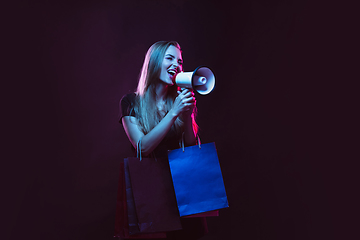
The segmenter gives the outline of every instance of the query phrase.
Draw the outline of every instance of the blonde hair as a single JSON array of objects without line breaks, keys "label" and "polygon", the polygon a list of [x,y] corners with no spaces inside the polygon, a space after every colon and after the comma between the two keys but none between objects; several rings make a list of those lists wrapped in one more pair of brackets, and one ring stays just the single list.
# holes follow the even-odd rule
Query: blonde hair
[{"label": "blonde hair", "polygon": [[[160,82],[160,76],[162,63],[166,52],[169,46],[174,46],[180,49],[180,45],[174,41],[160,41],[153,44],[147,51],[140,75],[136,93],[136,100],[134,110],[139,122],[141,131],[145,134],[149,132],[160,122],[163,117],[156,106],[156,87]],[[177,94],[178,87],[175,85],[168,87],[167,95],[165,96],[166,102],[166,112],[171,109]],[[178,137],[181,137],[181,133],[183,132],[183,121],[179,116],[175,122],[173,127]],[[192,115],[192,122],[195,133],[197,134],[198,126],[195,121],[196,115],[196,108],[195,108]]]}]

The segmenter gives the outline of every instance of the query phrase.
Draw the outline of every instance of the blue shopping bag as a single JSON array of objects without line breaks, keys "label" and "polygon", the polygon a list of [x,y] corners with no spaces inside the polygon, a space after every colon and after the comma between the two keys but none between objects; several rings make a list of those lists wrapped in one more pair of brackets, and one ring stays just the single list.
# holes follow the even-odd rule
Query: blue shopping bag
[{"label": "blue shopping bag", "polygon": [[185,216],[225,208],[229,206],[221,171],[216,149],[215,143],[207,143],[168,151],[168,157],[175,193],[180,216]]}]

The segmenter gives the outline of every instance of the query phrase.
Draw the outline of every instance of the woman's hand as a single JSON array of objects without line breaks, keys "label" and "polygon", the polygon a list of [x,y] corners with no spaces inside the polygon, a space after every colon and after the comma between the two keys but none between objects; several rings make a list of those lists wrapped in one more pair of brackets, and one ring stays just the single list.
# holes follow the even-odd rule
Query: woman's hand
[{"label": "woman's hand", "polygon": [[196,105],[196,99],[195,99],[193,91],[188,89],[183,89],[182,92],[178,91],[179,96],[175,99],[174,104],[174,106],[177,106],[181,111],[179,115],[181,115],[181,117],[184,122],[184,127],[183,131],[184,135],[184,141],[186,146],[196,145],[196,133],[194,129],[192,115],[194,109]]},{"label": "woman's hand", "polygon": [[175,114],[177,117],[181,115],[181,113],[184,117],[191,116],[192,112],[196,105],[196,99],[195,99],[193,91],[192,91],[188,89],[183,89],[182,91],[178,91],[178,95],[175,100],[172,108],[173,114]]}]

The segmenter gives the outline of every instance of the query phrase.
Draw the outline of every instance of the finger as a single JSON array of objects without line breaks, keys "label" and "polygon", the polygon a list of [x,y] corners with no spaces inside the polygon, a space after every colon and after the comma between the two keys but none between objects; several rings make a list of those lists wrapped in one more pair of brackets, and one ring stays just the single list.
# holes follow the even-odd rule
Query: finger
[{"label": "finger", "polygon": [[189,110],[193,110],[195,106],[194,103],[187,103],[186,105],[186,109]]},{"label": "finger", "polygon": [[189,89],[185,88],[183,89],[182,90],[182,94],[185,95],[189,93],[190,92]]},{"label": "finger", "polygon": [[194,95],[194,93],[189,91],[190,92],[185,93],[184,96],[186,98],[193,97]]},{"label": "finger", "polygon": [[186,107],[187,104],[190,104],[194,102],[192,99],[183,99],[182,101],[182,105],[183,103]]},{"label": "finger", "polygon": [[184,101],[189,102],[195,102],[196,101],[195,97],[191,96],[190,97],[184,98],[183,99]]},{"label": "finger", "polygon": [[194,90],[192,89],[188,89],[188,92],[192,93],[193,94],[194,94]]}]

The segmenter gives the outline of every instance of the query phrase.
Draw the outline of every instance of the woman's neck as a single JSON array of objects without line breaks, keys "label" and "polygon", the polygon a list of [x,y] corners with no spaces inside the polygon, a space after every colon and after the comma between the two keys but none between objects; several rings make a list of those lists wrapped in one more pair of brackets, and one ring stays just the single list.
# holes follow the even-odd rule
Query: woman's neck
[{"label": "woman's neck", "polygon": [[161,101],[165,101],[166,93],[167,95],[168,86],[167,84],[159,83],[156,87],[155,91],[156,93],[156,100],[157,102]]}]

